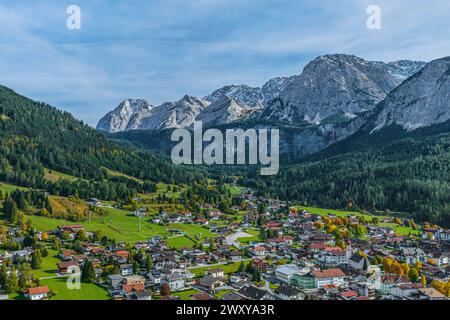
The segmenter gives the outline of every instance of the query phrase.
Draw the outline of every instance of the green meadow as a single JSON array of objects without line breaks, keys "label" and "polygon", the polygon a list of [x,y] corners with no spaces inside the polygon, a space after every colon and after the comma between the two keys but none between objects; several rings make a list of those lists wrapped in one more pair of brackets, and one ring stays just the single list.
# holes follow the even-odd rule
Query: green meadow
[{"label": "green meadow", "polygon": [[108,291],[100,286],[95,284],[85,283],[81,283],[80,289],[76,289],[70,290],[67,285],[67,278],[54,278],[50,279],[41,280],[41,285],[48,286],[49,288],[55,295],[52,299],[55,300],[109,300],[110,298]]},{"label": "green meadow", "polygon": [[[39,216],[26,216],[32,221],[32,226],[40,230],[53,230],[57,229],[59,225],[82,223],[87,231],[95,232],[99,231],[104,235],[117,241],[123,241],[133,243],[146,240],[157,235],[162,237],[170,235],[169,230],[179,230],[199,239],[213,237],[213,234],[207,229],[199,225],[181,224],[174,224],[166,226],[151,223],[151,218],[147,217],[141,219],[141,231],[139,231],[139,218],[134,216],[132,212],[114,208],[105,208],[108,214],[103,216],[93,216],[91,222],[87,221],[76,222],[61,219],[57,219]],[[4,217],[0,213],[0,221]]]}]

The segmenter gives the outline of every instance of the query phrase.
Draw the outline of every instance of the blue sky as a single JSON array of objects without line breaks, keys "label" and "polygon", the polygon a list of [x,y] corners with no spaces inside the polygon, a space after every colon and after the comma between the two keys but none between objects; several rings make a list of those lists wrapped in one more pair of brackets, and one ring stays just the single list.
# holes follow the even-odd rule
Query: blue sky
[{"label": "blue sky", "polygon": [[[224,85],[245,83],[254,86],[259,86],[272,77],[299,74],[306,63],[320,55],[330,53],[343,53],[354,54],[367,59],[390,61],[402,59],[430,60],[450,55],[450,0],[340,0],[185,0],[129,0],[125,1],[103,0],[40,1],[36,0],[0,0],[0,83],[36,100],[44,101],[68,111],[91,125],[95,125],[100,117],[127,98],[144,98],[156,105],[166,101],[179,100],[185,93],[201,97]],[[368,30],[366,8],[373,3],[381,8],[382,30]],[[75,4],[81,8],[82,30],[67,30],[67,6]]]}]

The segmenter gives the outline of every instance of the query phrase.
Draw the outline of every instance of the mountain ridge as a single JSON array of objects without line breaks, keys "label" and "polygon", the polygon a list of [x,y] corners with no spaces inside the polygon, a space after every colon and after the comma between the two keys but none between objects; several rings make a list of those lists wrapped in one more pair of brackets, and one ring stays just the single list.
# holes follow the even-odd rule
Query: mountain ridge
[{"label": "mountain ridge", "polygon": [[[369,91],[368,96],[372,96],[373,103],[364,103],[369,107],[351,108],[345,108],[344,103],[351,103],[349,98],[335,107],[333,112],[323,111],[305,112],[296,117],[311,123],[318,124],[324,120],[342,112],[349,117],[356,117],[359,113],[371,108],[384,98],[387,94],[407,77],[422,67],[426,63],[422,62],[403,60],[386,63],[377,61],[371,62],[355,56],[342,54],[320,56],[307,64],[301,74],[287,77],[279,77],[268,80],[261,88],[244,85],[227,85],[200,99],[209,102],[210,105],[218,102],[225,98],[231,98],[244,109],[250,108],[250,117],[247,113],[241,118],[232,117],[232,121],[258,117],[262,120],[276,119],[278,121],[285,121],[293,123],[289,117],[289,113],[296,113],[300,107],[292,104],[291,97],[296,95],[300,82],[307,80],[316,82],[325,77],[323,73],[315,74],[316,80],[312,79],[310,70],[318,66],[324,70],[332,70],[336,68],[336,75],[332,80],[338,82],[345,76],[346,70],[340,64],[351,67],[359,72],[364,69],[378,70],[383,73],[383,77],[368,89],[363,86],[365,81],[372,76],[362,74],[358,84]],[[165,103],[158,107],[153,107],[147,102],[149,110],[142,110],[138,106],[135,112],[122,111],[120,108],[125,102],[100,120],[97,126],[97,130],[113,133],[130,130],[156,130],[183,126],[190,127],[196,116],[200,114],[197,110],[189,112],[194,115],[194,119],[190,116],[190,120],[177,125],[161,125],[154,123],[158,120],[164,122],[164,119],[159,119],[155,114],[156,110],[160,109]],[[319,95],[318,100],[322,99],[321,103],[329,109],[330,104],[323,100],[329,98]],[[122,126],[120,120],[117,125],[113,122],[115,118],[124,119],[128,126]],[[353,98],[362,102],[367,96]],[[210,123],[223,123],[223,121],[216,121],[211,118]],[[305,96],[315,97],[318,95],[314,92]],[[217,114],[217,118],[227,118],[221,114]],[[208,104],[204,103],[203,109],[207,110]],[[312,101],[313,106],[321,105]],[[149,119],[154,117],[155,121],[142,119]],[[358,67],[353,68],[352,65],[358,65]],[[281,101],[281,106],[276,103]],[[152,125],[144,125],[149,122]]]}]

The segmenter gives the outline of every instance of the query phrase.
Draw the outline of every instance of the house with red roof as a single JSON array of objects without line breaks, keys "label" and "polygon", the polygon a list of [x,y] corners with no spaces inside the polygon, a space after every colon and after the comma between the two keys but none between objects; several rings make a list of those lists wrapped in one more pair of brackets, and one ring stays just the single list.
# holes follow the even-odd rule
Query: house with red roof
[{"label": "house with red roof", "polygon": [[25,298],[26,297],[30,300],[36,301],[37,300],[43,300],[48,298],[49,290],[50,289],[46,286],[40,286],[42,287],[29,288],[25,294]]},{"label": "house with red roof", "polygon": [[358,293],[354,291],[343,291],[345,292],[340,292],[337,298],[339,299],[337,300],[356,300],[358,297]]},{"label": "house with red roof", "polygon": [[316,270],[311,272],[311,273],[314,278],[315,286],[316,288],[320,288],[326,285],[331,285],[342,286],[344,283],[344,279],[345,275],[343,271],[341,269],[337,268],[332,268],[334,269]]}]

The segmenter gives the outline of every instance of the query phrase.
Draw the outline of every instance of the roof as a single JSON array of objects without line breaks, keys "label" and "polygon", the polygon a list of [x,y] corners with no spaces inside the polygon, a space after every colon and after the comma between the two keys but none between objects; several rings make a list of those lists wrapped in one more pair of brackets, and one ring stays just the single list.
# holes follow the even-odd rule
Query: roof
[{"label": "roof", "polygon": [[144,284],[131,284],[129,285],[123,285],[123,289],[125,293],[138,292],[146,290]]},{"label": "roof", "polygon": [[344,272],[340,269],[338,268],[334,268],[336,269],[317,270],[312,272],[313,276],[317,278],[324,278],[339,277],[343,277],[345,276]]},{"label": "roof", "polygon": [[84,225],[80,224],[75,224],[77,225],[63,225],[59,226],[59,229],[71,229],[84,228]]},{"label": "roof", "polygon": [[353,255],[352,256],[350,259],[352,261],[356,263],[361,263],[362,260],[364,260],[364,257],[357,253]]},{"label": "roof", "polygon": [[345,298],[357,297],[358,295],[358,293],[354,291],[348,291],[344,292],[341,292],[340,295]]},{"label": "roof", "polygon": [[257,246],[259,247],[256,247],[252,250],[260,252],[265,251],[266,251],[266,248],[261,246]]},{"label": "roof", "polygon": [[216,268],[212,269],[209,269],[208,272],[211,273],[218,273],[223,272],[225,271],[221,268]]},{"label": "roof", "polygon": [[410,282],[408,278],[407,277],[393,274],[388,274],[390,275],[382,275],[380,279],[382,283],[388,284],[403,283],[408,283]]},{"label": "roof", "polygon": [[283,265],[276,268],[276,272],[281,273],[286,275],[291,276],[295,274],[300,272],[300,271],[297,266],[293,264],[288,264],[290,265]]},{"label": "roof", "polygon": [[209,295],[209,294],[205,292],[201,292],[193,295],[191,297],[192,300],[199,300],[203,301],[210,300],[214,300],[214,298]]},{"label": "roof", "polygon": [[244,287],[238,292],[241,294],[252,299],[259,300],[263,298],[264,296],[268,294],[268,291],[258,288],[254,286],[247,286],[249,287]]},{"label": "roof", "polygon": [[61,269],[65,269],[72,266],[78,266],[77,262],[73,261],[63,261],[58,263],[58,267]]},{"label": "roof", "polygon": [[210,276],[206,276],[199,279],[199,284],[202,286],[208,287],[213,285],[215,283],[219,281],[223,281],[223,279],[221,278],[217,278]]},{"label": "roof", "polygon": [[120,251],[115,252],[116,255],[127,258],[129,257],[129,252],[124,250],[120,250]]},{"label": "roof", "polygon": [[290,286],[282,285],[276,289],[275,290],[276,293],[288,296],[293,296],[298,295],[301,291],[293,286]]},{"label": "roof", "polygon": [[228,292],[222,296],[222,299],[225,300],[230,300],[234,301],[241,300],[247,300],[247,299],[235,292],[231,291],[232,292]]},{"label": "roof", "polygon": [[46,286],[40,286],[42,287],[29,288],[28,290],[28,294],[32,295],[43,294],[49,293],[49,288]]},{"label": "roof", "polygon": [[437,290],[434,288],[421,288],[419,289],[418,289],[421,293],[428,296],[432,298],[445,298],[445,296]]}]

